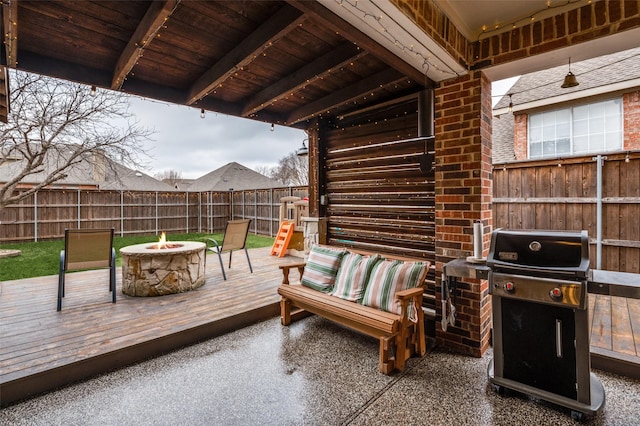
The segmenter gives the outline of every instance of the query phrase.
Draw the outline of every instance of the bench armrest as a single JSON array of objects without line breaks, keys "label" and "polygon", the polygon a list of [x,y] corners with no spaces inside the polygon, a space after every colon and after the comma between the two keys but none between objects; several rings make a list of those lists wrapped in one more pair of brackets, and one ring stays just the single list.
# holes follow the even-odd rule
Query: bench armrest
[{"label": "bench armrest", "polygon": [[416,322],[421,318],[422,312],[421,308],[424,289],[422,286],[412,288],[400,291],[395,294],[395,298],[400,301],[401,312],[400,312],[402,324],[405,324],[409,321]]},{"label": "bench armrest", "polygon": [[279,268],[282,270],[283,274],[283,279],[282,284],[289,284],[289,273],[292,268],[297,268],[299,272],[300,276],[300,279],[302,279],[304,268],[306,264],[306,262],[300,262],[296,263],[292,263],[284,265],[280,265]]},{"label": "bench armrest", "polygon": [[407,290],[398,291],[395,295],[396,298],[402,301],[403,300],[408,300],[417,296],[422,296],[424,292],[424,288],[422,287],[413,287],[415,288],[405,289]]}]

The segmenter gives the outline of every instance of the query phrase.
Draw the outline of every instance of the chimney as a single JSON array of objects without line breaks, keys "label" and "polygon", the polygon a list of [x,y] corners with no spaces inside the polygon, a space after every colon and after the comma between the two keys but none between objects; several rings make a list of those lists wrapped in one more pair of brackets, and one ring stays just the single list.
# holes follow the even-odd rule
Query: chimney
[{"label": "chimney", "polygon": [[92,166],[93,180],[97,182],[106,182],[106,158],[104,152],[101,150],[97,150],[92,153],[93,157]]}]

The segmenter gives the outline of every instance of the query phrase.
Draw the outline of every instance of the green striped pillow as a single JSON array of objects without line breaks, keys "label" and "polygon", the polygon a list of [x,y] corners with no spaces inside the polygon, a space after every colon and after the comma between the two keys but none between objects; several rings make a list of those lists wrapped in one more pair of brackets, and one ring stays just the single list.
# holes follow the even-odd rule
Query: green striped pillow
[{"label": "green striped pillow", "polygon": [[311,248],[301,281],[301,284],[319,291],[327,293],[331,291],[334,285],[338,269],[345,251],[344,249],[335,249],[323,246],[315,245]]},{"label": "green striped pillow", "polygon": [[365,256],[355,253],[348,252],[344,256],[338,270],[334,287],[331,295],[347,300],[359,303],[363,298],[366,282],[370,272],[375,263],[379,261],[380,255],[369,256]]},{"label": "green striped pillow", "polygon": [[399,302],[395,300],[395,293],[399,291],[415,287],[422,284],[417,281],[424,276],[425,271],[428,266],[428,262],[405,262],[394,260],[382,260],[375,264],[370,274],[363,299],[362,304],[386,311],[400,314],[400,306]]}]

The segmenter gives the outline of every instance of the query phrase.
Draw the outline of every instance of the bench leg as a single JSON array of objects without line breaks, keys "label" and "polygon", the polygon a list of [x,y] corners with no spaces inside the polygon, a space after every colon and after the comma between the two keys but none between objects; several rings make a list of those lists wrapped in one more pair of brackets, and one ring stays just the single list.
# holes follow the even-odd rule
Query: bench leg
[{"label": "bench leg", "polygon": [[281,321],[282,325],[287,326],[291,324],[291,302],[288,300],[283,298],[280,303],[281,311]]},{"label": "bench leg", "polygon": [[393,336],[391,337],[380,337],[380,358],[379,369],[382,374],[388,375],[392,373],[394,369],[394,360],[392,356],[391,357]]},{"label": "bench leg", "polygon": [[408,328],[403,327],[400,331],[396,336],[396,347],[395,362],[395,366],[399,371],[403,370],[405,366],[405,362],[408,357],[407,343],[408,335]]}]

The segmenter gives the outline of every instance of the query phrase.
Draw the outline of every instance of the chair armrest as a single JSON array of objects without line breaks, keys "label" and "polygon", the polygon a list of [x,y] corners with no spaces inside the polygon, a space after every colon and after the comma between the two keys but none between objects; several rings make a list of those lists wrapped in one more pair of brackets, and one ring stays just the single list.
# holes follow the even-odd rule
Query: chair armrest
[{"label": "chair armrest", "polygon": [[289,284],[289,273],[292,268],[297,268],[299,272],[300,276],[300,280],[302,277],[306,263],[307,262],[299,262],[297,263],[292,263],[284,265],[280,265],[279,267],[282,271],[283,273],[283,279],[282,284]]},{"label": "chair armrest", "polygon": [[[211,242],[215,247],[216,251],[220,251],[220,246],[218,242],[215,239],[211,238],[205,238],[205,243],[207,243],[207,241]],[[209,245],[209,244],[207,244],[207,249],[211,250],[214,248],[210,246]]]},{"label": "chair armrest", "polygon": [[[417,322],[422,316],[421,308],[423,295],[425,289],[421,286],[400,291],[395,294],[395,298],[400,301],[402,323],[407,325],[408,321]],[[412,312],[416,313],[412,319]],[[417,313],[417,319],[415,316]]]}]

